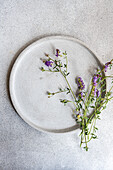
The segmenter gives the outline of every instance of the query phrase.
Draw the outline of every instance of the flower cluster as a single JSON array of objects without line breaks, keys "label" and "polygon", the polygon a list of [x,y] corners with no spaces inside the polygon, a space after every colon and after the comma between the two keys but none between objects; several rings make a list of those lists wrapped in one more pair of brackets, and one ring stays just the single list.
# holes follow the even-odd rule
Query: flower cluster
[{"label": "flower cluster", "polygon": [[99,74],[95,74],[93,77],[92,81],[93,83],[92,89],[92,93],[94,96],[95,98],[97,94],[97,97],[99,97],[100,92],[97,88],[97,84],[98,80],[102,80],[102,78]]},{"label": "flower cluster", "polygon": [[82,100],[83,98],[83,92],[80,92],[79,95]]},{"label": "flower cluster", "polygon": [[[108,77],[113,77],[111,76],[105,76],[104,72],[102,71],[106,72],[109,66],[109,68],[111,68],[113,60],[113,59],[105,64],[102,70],[98,69],[96,73],[97,74],[94,74],[91,80],[91,82],[88,88],[87,89],[89,90],[85,90],[85,86],[84,82],[81,77],[77,77],[77,85],[78,87],[77,92],[79,92],[75,95],[68,81],[67,77],[69,74],[67,66],[68,62],[67,59],[67,55],[66,51],[62,53],[59,49],[56,49],[55,55],[53,59],[48,54],[44,55],[47,57],[46,60],[42,60],[46,67],[47,65],[47,70],[42,67],[41,68],[42,71],[52,72],[56,72],[61,74],[64,78],[66,82],[67,86],[68,87],[63,88],[59,88],[59,90],[55,92],[47,92],[49,98],[56,95],[56,94],[63,93],[70,94],[70,92],[72,96],[72,100],[64,99],[60,99],[60,102],[64,104],[64,106],[68,104],[69,102],[73,104],[74,104],[73,117],[78,124],[80,125],[81,131],[80,135],[81,137],[81,141],[80,146],[85,145],[83,148],[87,151],[88,151],[88,142],[92,139],[97,139],[96,132],[99,129],[96,127],[96,123],[97,119],[100,119],[100,114],[103,109],[105,109],[107,104],[113,97],[110,97],[112,93],[111,92],[113,85],[108,92],[104,93],[104,98],[101,94],[107,89],[104,89],[106,81],[103,81]],[[112,78],[112,82],[113,84],[113,80]]]},{"label": "flower cluster", "polygon": [[93,83],[92,92],[94,96],[96,96],[97,88],[96,90],[97,83],[97,79],[98,79],[96,75],[93,77]]},{"label": "flower cluster", "polygon": [[77,84],[79,89],[82,90],[85,88],[85,85],[81,77],[78,77],[77,80]]},{"label": "flower cluster", "polygon": [[52,67],[53,62],[51,61],[45,61],[45,65],[49,67]]},{"label": "flower cluster", "polygon": [[56,49],[56,57],[60,56],[60,50],[58,49]]}]

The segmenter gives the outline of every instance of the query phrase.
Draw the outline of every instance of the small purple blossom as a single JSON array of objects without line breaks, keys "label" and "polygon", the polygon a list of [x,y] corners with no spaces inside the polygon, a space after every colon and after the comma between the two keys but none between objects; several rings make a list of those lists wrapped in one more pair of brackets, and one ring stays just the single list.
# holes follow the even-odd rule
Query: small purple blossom
[{"label": "small purple blossom", "polygon": [[96,92],[97,93],[97,97],[99,97],[100,93],[98,89]]},{"label": "small purple blossom", "polygon": [[83,98],[83,92],[79,92],[81,93],[79,94],[82,100]]},{"label": "small purple blossom", "polygon": [[105,72],[107,72],[108,65],[105,65]]},{"label": "small purple blossom", "polygon": [[49,66],[52,67],[52,63],[54,62],[51,61],[47,61],[46,60],[45,65],[49,67]]},{"label": "small purple blossom", "polygon": [[98,98],[100,94],[100,91],[94,86],[93,85],[93,89],[92,93],[94,96],[95,98],[96,96],[96,94]]},{"label": "small purple blossom", "polygon": [[97,74],[97,80],[99,77],[101,81],[102,79],[102,78],[100,74]]},{"label": "small purple blossom", "polygon": [[105,72],[107,72],[108,67],[111,63],[112,62],[107,62],[105,65]]},{"label": "small purple blossom", "polygon": [[96,86],[97,84],[97,80],[98,78],[96,74],[93,78],[93,85]]},{"label": "small purple blossom", "polygon": [[98,79],[100,76],[99,74],[96,75]]},{"label": "small purple blossom", "polygon": [[77,80],[77,84],[79,89],[82,90],[85,88],[85,85],[81,77],[78,77]]},{"label": "small purple blossom", "polygon": [[98,79],[102,80],[102,79],[101,75],[97,74],[95,74],[92,81],[93,81],[93,86],[95,86],[96,88],[97,84],[97,80],[100,80]]},{"label": "small purple blossom", "polygon": [[58,49],[56,49],[56,57],[58,57],[60,52],[60,50]]}]

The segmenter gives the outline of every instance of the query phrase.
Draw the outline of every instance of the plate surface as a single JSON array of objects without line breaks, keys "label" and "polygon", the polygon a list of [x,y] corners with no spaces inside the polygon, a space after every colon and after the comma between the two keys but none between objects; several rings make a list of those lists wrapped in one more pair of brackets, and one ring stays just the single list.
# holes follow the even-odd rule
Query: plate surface
[{"label": "plate surface", "polygon": [[45,38],[41,39],[35,42],[26,48],[18,57],[13,67],[11,72],[9,86],[11,99],[14,106],[19,115],[30,125],[35,128],[42,131],[58,133],[62,133],[72,131],[79,127],[78,126],[75,121],[72,117],[72,113],[73,105],[69,104],[65,106],[58,100],[66,98],[70,100],[71,96],[63,94],[59,94],[48,99],[47,92],[48,91],[54,92],[57,91],[59,87],[65,87],[67,86],[65,81],[60,73],[41,72],[40,68],[41,66],[45,67],[41,59],[41,58],[45,58],[45,53],[50,54],[53,58],[55,54],[55,49],[59,48],[62,52],[66,51],[68,55],[68,70],[70,74],[68,78],[74,92],[76,93],[77,86],[74,79],[78,76],[82,76],[87,88],[88,83],[90,80],[92,75],[97,67],[102,67],[100,63],[95,55],[85,44],[78,40],[74,38],[62,36],[52,36]]}]

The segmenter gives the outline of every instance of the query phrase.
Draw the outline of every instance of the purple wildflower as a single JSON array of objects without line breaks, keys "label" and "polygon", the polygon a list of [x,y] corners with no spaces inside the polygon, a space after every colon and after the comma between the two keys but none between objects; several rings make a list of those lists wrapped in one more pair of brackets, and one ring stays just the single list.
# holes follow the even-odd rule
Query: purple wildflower
[{"label": "purple wildflower", "polygon": [[93,85],[96,86],[97,84],[97,79],[98,79],[96,74],[93,78]]},{"label": "purple wildflower", "polygon": [[98,79],[100,76],[99,74],[96,75]]},{"label": "purple wildflower", "polygon": [[98,89],[96,92],[97,93],[97,97],[99,97],[100,93]]},{"label": "purple wildflower", "polygon": [[100,94],[100,93],[98,89],[94,86],[93,87],[93,91],[92,92],[95,98],[96,96],[96,94],[98,98]]},{"label": "purple wildflower", "polygon": [[77,80],[77,84],[79,89],[82,90],[85,88],[85,85],[81,77],[78,77]]},{"label": "purple wildflower", "polygon": [[102,78],[100,74],[97,74],[97,80],[99,77],[101,81],[102,79]]},{"label": "purple wildflower", "polygon": [[106,73],[109,65],[110,63],[111,65],[111,62],[107,62],[105,65],[105,71]]},{"label": "purple wildflower", "polygon": [[51,61],[47,61],[46,60],[45,65],[49,67],[49,66],[52,67],[52,63],[54,62]]},{"label": "purple wildflower", "polygon": [[60,52],[60,50],[58,49],[56,49],[56,57],[58,57]]},{"label": "purple wildflower", "polygon": [[80,92],[80,96],[82,100],[83,98],[83,92]]}]

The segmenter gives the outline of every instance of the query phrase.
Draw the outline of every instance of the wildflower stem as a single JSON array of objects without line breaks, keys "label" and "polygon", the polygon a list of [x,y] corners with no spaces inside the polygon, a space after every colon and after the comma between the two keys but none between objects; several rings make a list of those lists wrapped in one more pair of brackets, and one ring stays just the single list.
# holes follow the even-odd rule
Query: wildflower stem
[{"label": "wildflower stem", "polygon": [[113,86],[112,86],[109,91],[110,92],[112,90]]},{"label": "wildflower stem", "polygon": [[64,89],[64,90],[51,93],[48,95],[53,95],[51,96],[61,93],[68,91],[69,90]]},{"label": "wildflower stem", "polygon": [[70,85],[66,77],[60,69],[60,71],[61,73],[65,79],[68,85],[73,96],[76,101],[76,98],[74,94]]},{"label": "wildflower stem", "polygon": [[[78,124],[79,122],[79,124],[81,128],[81,132],[79,136],[81,136],[80,148],[84,143],[85,145],[84,149],[88,152],[88,142],[92,139],[96,139],[97,137],[95,134],[98,129],[95,125],[96,125],[96,120],[100,118],[99,113],[100,115],[101,111],[105,109],[108,102],[109,101],[113,98],[111,90],[113,89],[113,85],[107,93],[106,88],[106,79],[108,78],[112,78],[112,82],[110,83],[113,83],[113,74],[107,76],[103,73],[107,71],[108,67],[111,69],[113,59],[109,62],[106,63],[102,68],[97,70],[96,74],[94,74],[90,84],[89,85],[86,92],[83,91],[85,87],[85,85],[81,77],[78,77],[77,81],[78,89],[78,93],[77,98],[72,89],[67,78],[68,74],[69,76],[68,69],[68,62],[66,50],[63,54],[65,60],[61,60],[57,57],[62,57],[62,55],[60,55],[60,50],[56,48],[56,55],[54,55],[58,58],[53,59],[47,54],[45,55],[49,58],[48,59],[43,61],[48,68],[48,70],[45,70],[42,66],[41,71],[54,72],[59,72],[64,78],[67,84],[67,88],[61,89],[60,87],[59,91],[58,91],[51,93],[48,92],[48,98],[56,94],[64,92],[68,92],[65,94],[71,93],[73,100],[61,99],[59,101],[65,105],[69,102],[73,103],[75,107],[73,111],[73,113],[77,112],[75,119]],[[92,109],[90,113],[90,108],[94,108],[92,113]]]},{"label": "wildflower stem", "polygon": [[60,72],[56,70],[55,71],[51,70],[45,70],[43,71],[52,72]]},{"label": "wildflower stem", "polygon": [[68,65],[67,55],[66,57],[66,74],[67,72],[67,63]]}]

